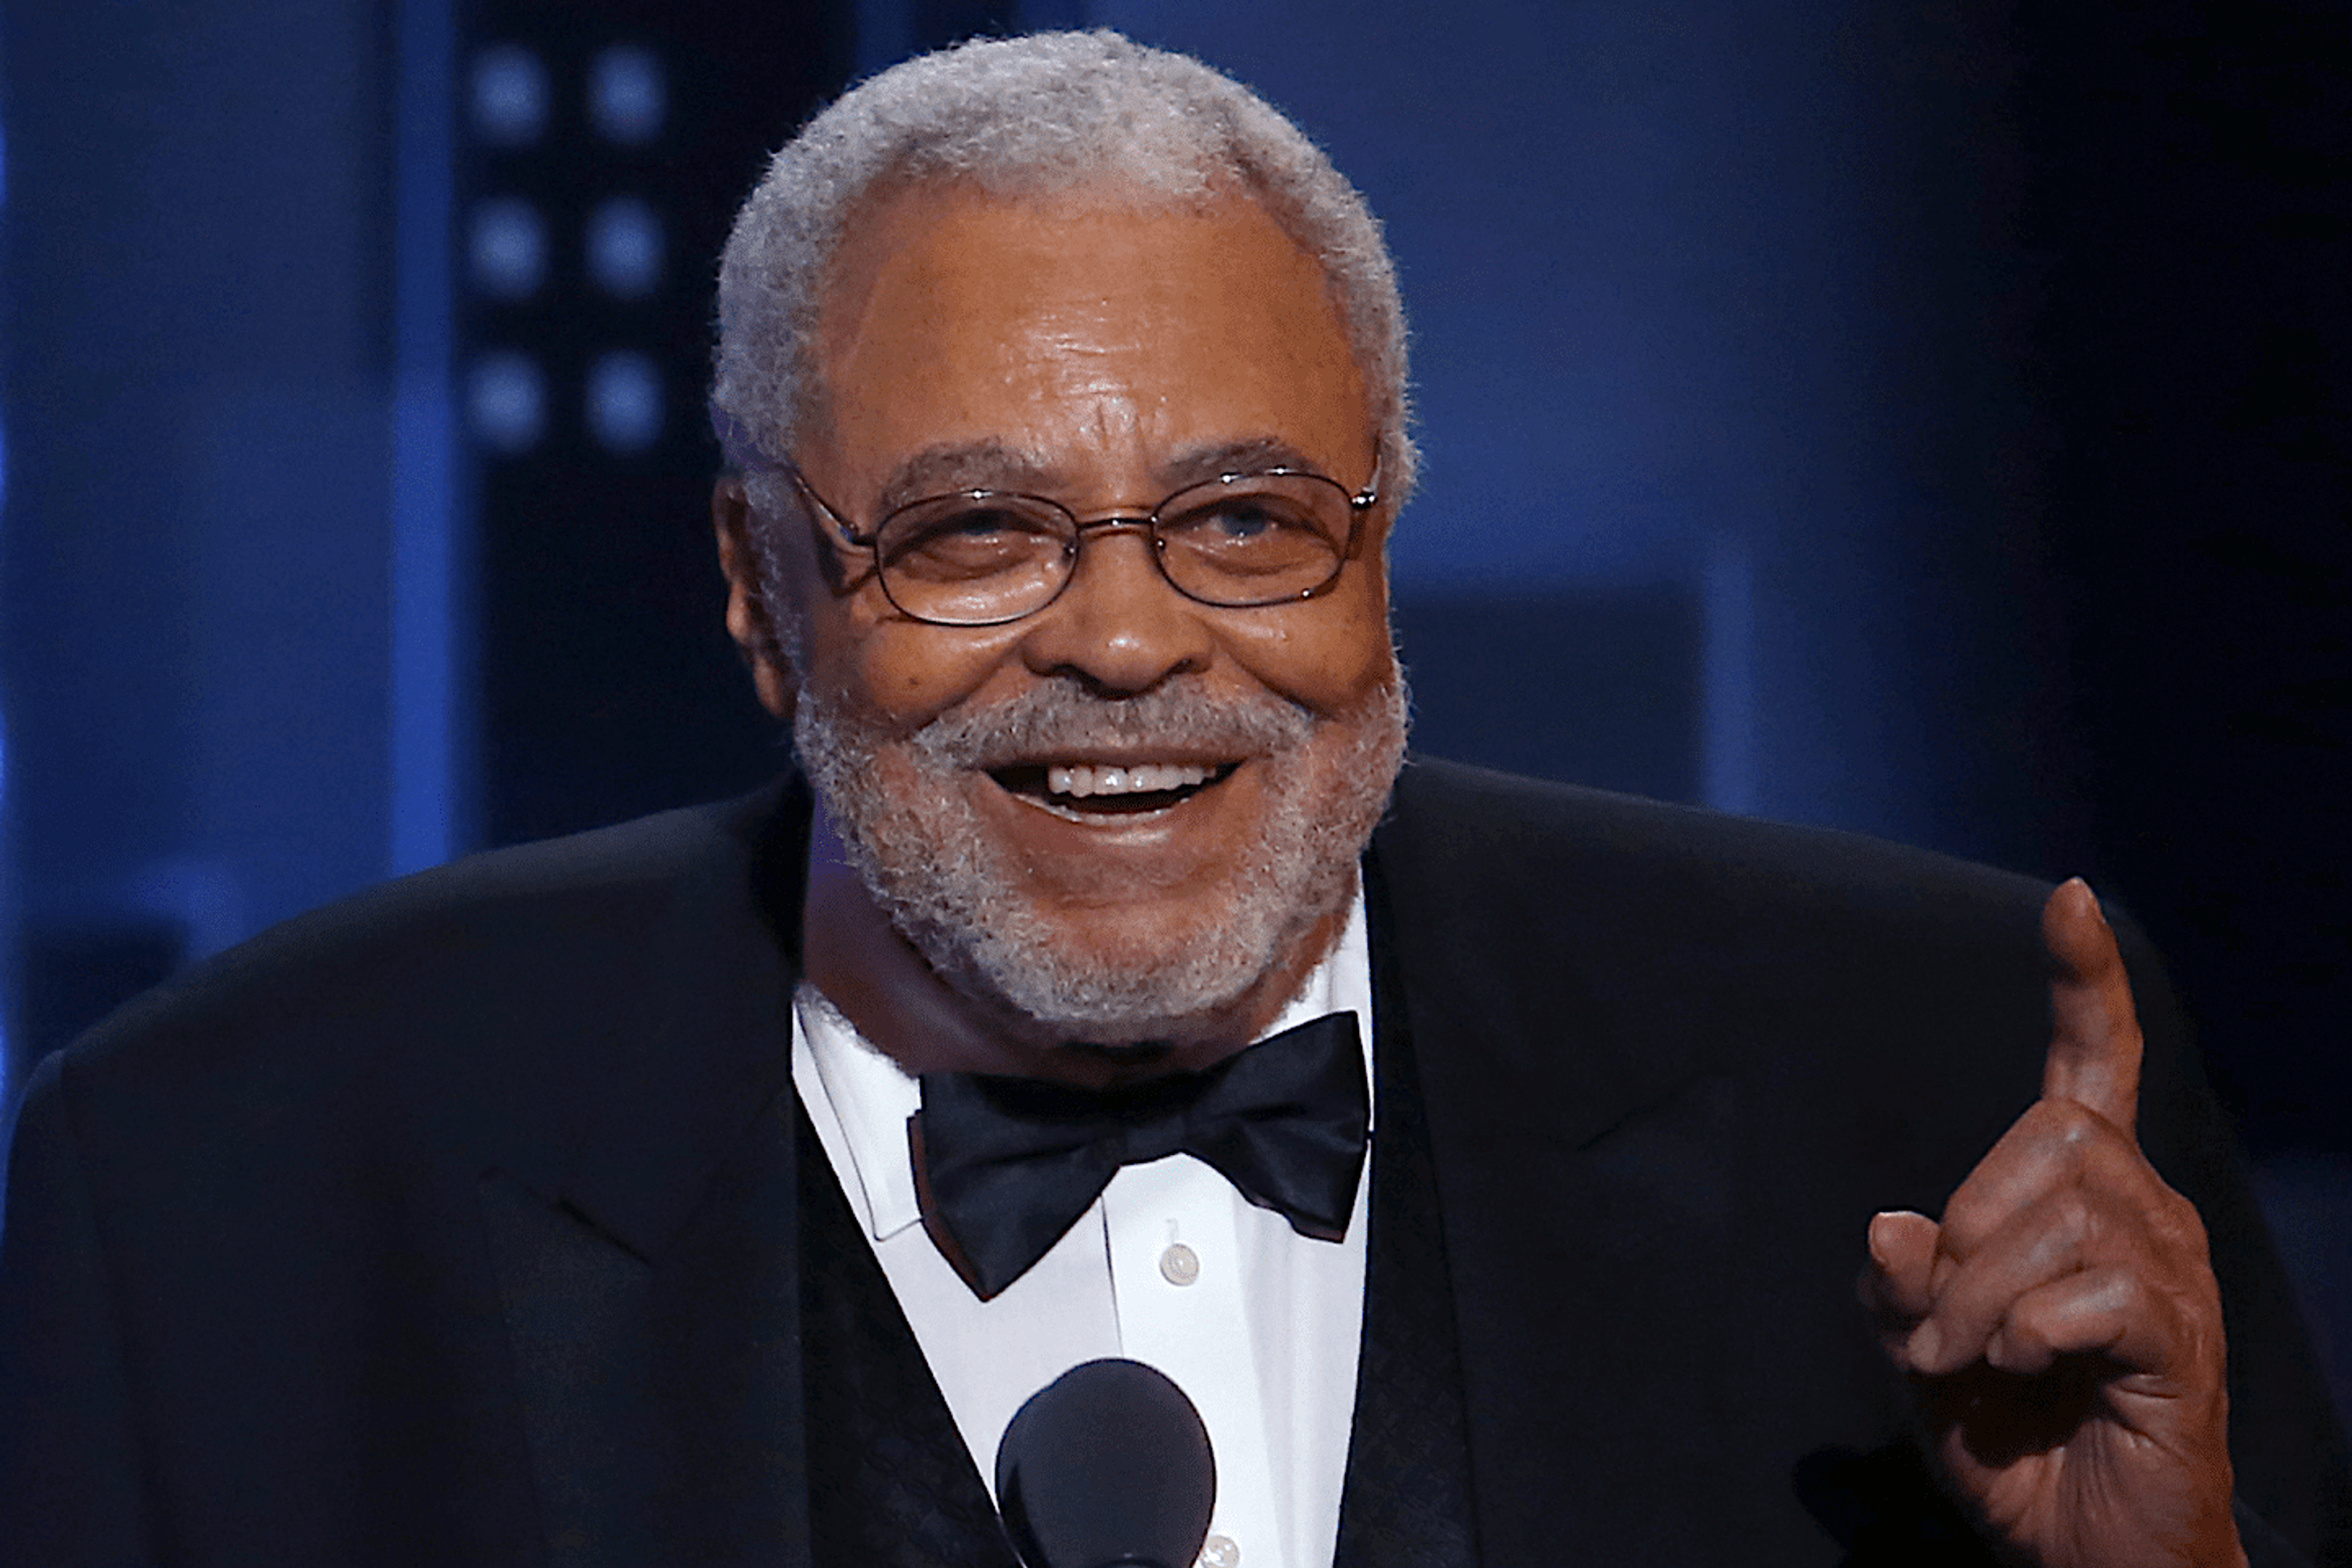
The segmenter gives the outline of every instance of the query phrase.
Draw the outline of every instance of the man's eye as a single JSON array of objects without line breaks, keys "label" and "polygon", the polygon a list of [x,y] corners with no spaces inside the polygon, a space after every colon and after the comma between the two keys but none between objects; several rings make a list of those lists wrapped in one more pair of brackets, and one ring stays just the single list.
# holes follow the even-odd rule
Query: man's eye
[{"label": "man's eye", "polygon": [[934,542],[949,540],[988,541],[1020,529],[1020,521],[1015,515],[1000,510],[975,508],[942,518],[933,527],[930,536]]},{"label": "man's eye", "polygon": [[1186,537],[1204,546],[1235,546],[1265,541],[1312,527],[1291,509],[1248,498],[1235,498],[1189,511],[1164,522],[1162,531]]},{"label": "man's eye", "polygon": [[1051,526],[1013,508],[966,506],[923,517],[906,519],[885,533],[885,563],[891,567],[933,576],[964,577],[1018,568],[1043,551],[1048,552],[1059,546]]},{"label": "man's eye", "polygon": [[1238,503],[1216,508],[1206,520],[1205,526],[1209,531],[1236,541],[1254,539],[1286,526],[1284,521],[1261,506],[1245,503]]},{"label": "man's eye", "polygon": [[1035,531],[1034,524],[1015,510],[975,505],[914,520],[895,531],[901,550],[920,550],[986,543],[1009,537]]}]

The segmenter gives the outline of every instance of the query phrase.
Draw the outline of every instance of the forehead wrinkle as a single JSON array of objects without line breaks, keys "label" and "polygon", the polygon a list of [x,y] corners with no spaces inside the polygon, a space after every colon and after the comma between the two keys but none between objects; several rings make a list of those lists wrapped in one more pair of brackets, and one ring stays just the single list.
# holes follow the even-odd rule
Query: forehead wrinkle
[{"label": "forehead wrinkle", "polygon": [[1137,405],[1135,390],[1114,377],[1107,384],[1090,388],[1087,399],[1088,421],[1098,453],[1132,453],[1146,445],[1143,434],[1144,421]]}]

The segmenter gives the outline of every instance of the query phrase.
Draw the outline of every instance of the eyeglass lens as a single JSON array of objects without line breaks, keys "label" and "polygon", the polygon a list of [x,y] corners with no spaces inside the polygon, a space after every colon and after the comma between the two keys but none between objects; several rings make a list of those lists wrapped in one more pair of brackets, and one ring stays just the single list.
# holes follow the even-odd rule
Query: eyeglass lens
[{"label": "eyeglass lens", "polygon": [[[919,618],[968,626],[1010,620],[1041,608],[1057,595],[1076,567],[1081,526],[1070,511],[1043,498],[986,492],[951,495],[912,503],[886,518],[874,541],[885,588],[901,611]],[[1156,560],[1171,585],[1196,601],[1230,607],[1267,605],[1313,593],[1330,584],[1342,565],[1353,522],[1349,496],[1336,482],[1312,474],[1264,474],[1212,481],[1177,493],[1153,513]]]}]

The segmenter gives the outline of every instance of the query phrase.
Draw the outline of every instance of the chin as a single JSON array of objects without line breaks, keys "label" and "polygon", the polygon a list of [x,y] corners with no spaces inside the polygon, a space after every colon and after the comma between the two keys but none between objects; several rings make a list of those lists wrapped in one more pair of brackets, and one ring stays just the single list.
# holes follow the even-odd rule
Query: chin
[{"label": "chin", "polygon": [[1115,924],[1131,927],[1129,940],[1106,942],[1103,921],[1064,922],[1034,904],[1023,910],[1001,910],[1001,918],[984,928],[910,931],[919,952],[957,988],[1003,1016],[1013,1031],[1037,1040],[1116,1046],[1173,1042],[1189,1044],[1217,1034],[1234,1015],[1250,1010],[1268,977],[1277,973],[1302,974],[1319,952],[1303,965],[1293,962],[1317,925],[1352,896],[1353,863],[1312,901],[1275,903],[1234,896],[1215,912],[1172,921],[1158,911],[1137,911]]}]

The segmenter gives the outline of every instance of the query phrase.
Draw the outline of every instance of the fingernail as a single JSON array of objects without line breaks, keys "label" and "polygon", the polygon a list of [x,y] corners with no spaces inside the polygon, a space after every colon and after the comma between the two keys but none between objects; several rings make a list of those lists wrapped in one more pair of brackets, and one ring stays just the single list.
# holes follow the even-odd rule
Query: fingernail
[{"label": "fingernail", "polygon": [[1931,1320],[1920,1324],[1912,1334],[1906,1348],[1908,1358],[1915,1367],[1923,1371],[1932,1370],[1938,1360],[1942,1347],[1941,1334],[1935,1322]]},{"label": "fingernail", "polygon": [[1887,1231],[1895,1217],[1892,1210],[1874,1215],[1867,1226],[1867,1246],[1873,1259],[1883,1268],[1890,1268]]},{"label": "fingernail", "polygon": [[1892,1268],[1892,1254],[1895,1249],[1895,1239],[1898,1229],[1912,1221],[1932,1228],[1932,1222],[1915,1209],[1880,1211],[1872,1216],[1866,1229],[1868,1247],[1874,1260],[1885,1267]]}]

